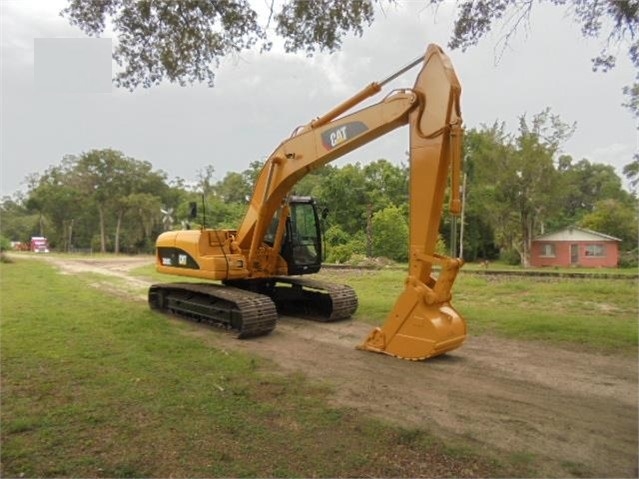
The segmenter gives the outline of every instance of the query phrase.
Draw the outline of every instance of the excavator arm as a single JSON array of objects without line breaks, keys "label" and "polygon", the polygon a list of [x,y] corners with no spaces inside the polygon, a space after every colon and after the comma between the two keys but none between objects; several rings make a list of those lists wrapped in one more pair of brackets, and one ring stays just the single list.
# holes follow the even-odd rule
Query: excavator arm
[{"label": "excavator arm", "polygon": [[[435,255],[435,251],[447,179],[451,172],[451,214],[460,213],[459,184],[462,132],[460,106],[461,87],[449,60],[438,47],[430,45],[426,54],[425,65],[417,79],[414,90],[420,98],[420,107],[410,112],[410,182],[409,186],[410,216],[409,272],[404,291],[397,300],[384,325],[374,330],[359,348],[415,360],[426,359],[459,347],[466,338],[466,323],[450,304],[452,287],[457,273],[462,264],[462,260]],[[433,266],[440,267],[437,279],[433,274]]]}]

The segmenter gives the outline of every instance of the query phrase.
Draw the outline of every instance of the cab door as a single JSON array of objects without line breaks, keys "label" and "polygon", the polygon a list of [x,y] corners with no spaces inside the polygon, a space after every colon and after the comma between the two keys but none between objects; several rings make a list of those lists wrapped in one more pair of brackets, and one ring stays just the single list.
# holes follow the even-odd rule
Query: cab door
[{"label": "cab door", "polygon": [[321,265],[322,251],[320,227],[314,200],[310,198],[292,198],[289,203],[290,211],[290,216],[287,222],[286,235],[282,249],[282,256],[288,264],[288,273],[294,275],[314,273],[319,271]]}]

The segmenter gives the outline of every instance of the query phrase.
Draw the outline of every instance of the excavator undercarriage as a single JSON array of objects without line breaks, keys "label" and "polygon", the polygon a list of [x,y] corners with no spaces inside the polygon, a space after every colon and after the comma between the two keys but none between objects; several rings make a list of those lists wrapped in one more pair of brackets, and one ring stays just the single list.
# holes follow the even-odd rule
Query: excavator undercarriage
[{"label": "excavator undercarriage", "polygon": [[148,297],[149,304],[152,309],[212,325],[231,331],[240,339],[255,337],[268,334],[275,328],[277,319],[277,311],[273,302],[266,296],[235,288],[227,287],[209,283],[164,283],[152,285],[149,290]]},{"label": "excavator undercarriage", "polygon": [[358,304],[357,295],[350,286],[297,277],[276,277],[265,280],[239,281],[224,281],[224,285],[209,283],[168,283],[152,285],[149,290],[148,299],[151,309],[220,327],[231,332],[241,339],[266,335],[274,329],[279,315],[292,315],[306,319],[325,322],[337,321],[350,318],[357,308]]}]

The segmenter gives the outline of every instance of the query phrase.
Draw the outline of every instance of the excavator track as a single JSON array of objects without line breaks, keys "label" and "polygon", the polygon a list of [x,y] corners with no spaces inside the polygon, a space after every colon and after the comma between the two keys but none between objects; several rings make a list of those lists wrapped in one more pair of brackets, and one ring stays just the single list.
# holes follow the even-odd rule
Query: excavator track
[{"label": "excavator track", "polygon": [[148,301],[151,308],[168,314],[172,314],[219,327],[233,332],[240,339],[262,336],[270,333],[275,327],[277,319],[277,311],[274,303],[269,297],[262,294],[231,287],[207,283],[163,283],[151,285],[148,294]]},{"label": "excavator track", "polygon": [[325,322],[330,322],[351,318],[358,306],[358,299],[354,289],[347,285],[330,283],[318,280],[296,277],[276,277],[272,279],[276,282],[270,295],[277,307],[278,313],[294,315],[307,319]]}]

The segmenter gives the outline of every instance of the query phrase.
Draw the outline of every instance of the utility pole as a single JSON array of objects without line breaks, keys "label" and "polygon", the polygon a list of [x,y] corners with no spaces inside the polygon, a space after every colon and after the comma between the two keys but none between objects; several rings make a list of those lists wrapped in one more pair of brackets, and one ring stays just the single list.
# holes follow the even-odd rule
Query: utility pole
[{"label": "utility pole", "polygon": [[464,173],[462,185],[462,198],[461,215],[460,222],[461,222],[460,229],[460,248],[459,257],[463,259],[463,253],[464,221],[465,212],[466,196],[466,185],[467,175],[468,174]]}]

